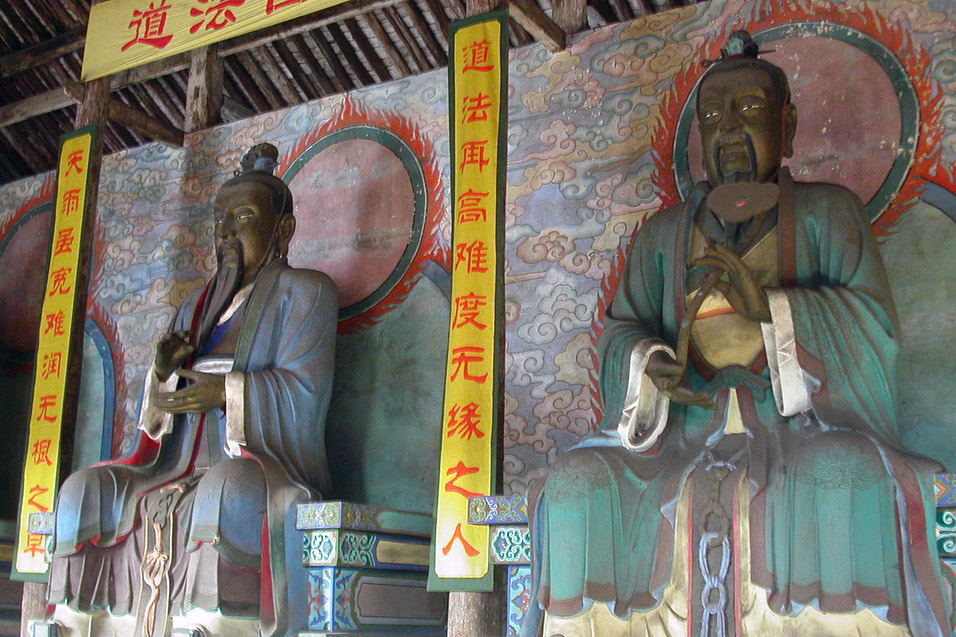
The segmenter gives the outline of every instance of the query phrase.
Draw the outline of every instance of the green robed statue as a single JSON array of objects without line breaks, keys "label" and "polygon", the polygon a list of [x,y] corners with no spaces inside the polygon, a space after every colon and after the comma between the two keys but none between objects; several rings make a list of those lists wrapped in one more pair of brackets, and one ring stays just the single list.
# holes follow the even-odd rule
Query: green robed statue
[{"label": "green robed statue", "polygon": [[936,464],[902,450],[894,411],[898,324],[885,273],[859,199],[843,186],[794,182],[780,161],[790,154],[797,118],[784,71],[761,59],[748,33],[738,31],[698,84],[697,105],[707,182],[698,184],[686,202],[653,215],[635,237],[598,346],[605,417],[600,433],[557,459],[536,502],[533,523],[535,597],[524,630],[527,635],[642,635],[949,635],[952,593],[941,573],[932,536]]},{"label": "green robed statue", "polygon": [[77,472],[66,480],[57,501],[55,543],[48,597],[55,606],[54,619],[68,634],[162,636],[178,629],[194,635],[287,635],[308,629],[307,571],[301,565],[301,534],[294,529],[295,503],[318,499],[330,488],[323,426],[331,394],[338,301],[336,285],[323,273],[288,267],[285,257],[295,228],[292,195],[285,183],[273,175],[278,149],[262,143],[243,156],[240,171],[219,189],[214,203],[217,273],[181,304],[169,333],[161,337],[145,385],[137,447],[130,456]]}]

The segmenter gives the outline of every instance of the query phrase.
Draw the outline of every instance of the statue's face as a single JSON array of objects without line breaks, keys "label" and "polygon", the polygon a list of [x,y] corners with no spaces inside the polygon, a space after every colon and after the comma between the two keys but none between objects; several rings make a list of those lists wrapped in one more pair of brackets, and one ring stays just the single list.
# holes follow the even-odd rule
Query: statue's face
[{"label": "statue's face", "polygon": [[711,184],[716,186],[729,180],[734,174],[748,178],[753,168],[757,181],[764,182],[774,177],[784,156],[788,156],[795,127],[795,108],[778,102],[770,75],[764,69],[743,67],[711,74],[701,86],[698,107],[705,170]]},{"label": "statue's face", "polygon": [[277,219],[277,212],[273,208],[271,191],[268,187],[252,182],[241,182],[235,184],[223,186],[219,191],[215,199],[214,210],[216,225],[216,246],[221,260],[220,267],[235,267],[238,263],[239,255],[234,246],[237,241],[241,246],[241,255],[244,279],[252,279],[271,247]]}]

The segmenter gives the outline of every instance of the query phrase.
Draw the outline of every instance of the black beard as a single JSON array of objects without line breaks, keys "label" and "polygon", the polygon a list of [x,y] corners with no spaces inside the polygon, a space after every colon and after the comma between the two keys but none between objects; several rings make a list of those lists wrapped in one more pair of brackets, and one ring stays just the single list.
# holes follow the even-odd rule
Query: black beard
[{"label": "black beard", "polygon": [[[217,248],[217,269],[205,303],[200,325],[200,336],[196,348],[200,350],[211,334],[223,312],[227,309],[239,289],[243,276],[243,264],[242,245],[236,238],[222,242]],[[234,259],[234,263],[224,264],[223,249],[234,249],[237,254],[230,261]]]}]

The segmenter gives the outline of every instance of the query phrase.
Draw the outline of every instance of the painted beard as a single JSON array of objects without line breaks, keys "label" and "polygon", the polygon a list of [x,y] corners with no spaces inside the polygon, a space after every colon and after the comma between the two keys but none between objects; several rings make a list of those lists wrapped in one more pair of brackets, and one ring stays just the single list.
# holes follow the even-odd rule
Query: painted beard
[{"label": "painted beard", "polygon": [[217,247],[217,269],[209,291],[202,318],[199,343],[201,347],[206,341],[214,329],[219,318],[232,301],[239,288],[243,275],[243,255],[242,244],[237,238],[223,240]]},{"label": "painted beard", "polygon": [[714,149],[714,162],[719,172],[719,182],[724,184],[756,181],[756,155],[754,146],[750,136],[743,133],[730,133],[719,137]]}]

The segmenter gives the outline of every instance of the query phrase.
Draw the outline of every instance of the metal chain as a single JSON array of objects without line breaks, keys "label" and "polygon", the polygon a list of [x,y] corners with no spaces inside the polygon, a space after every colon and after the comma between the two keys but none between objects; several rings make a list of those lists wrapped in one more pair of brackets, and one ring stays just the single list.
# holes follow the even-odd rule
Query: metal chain
[{"label": "metal chain", "polygon": [[[698,560],[704,585],[700,597],[702,609],[701,628],[701,637],[711,637],[711,626],[714,631],[713,637],[727,637],[726,610],[728,598],[726,583],[731,557],[730,532],[731,521],[720,502],[720,485],[736,468],[736,463],[747,450],[744,446],[728,460],[718,460],[708,448],[705,453],[705,473],[710,481],[710,494],[709,502],[702,512],[703,531],[698,546]],[[711,558],[719,558],[719,566],[716,573],[711,572]]]}]

